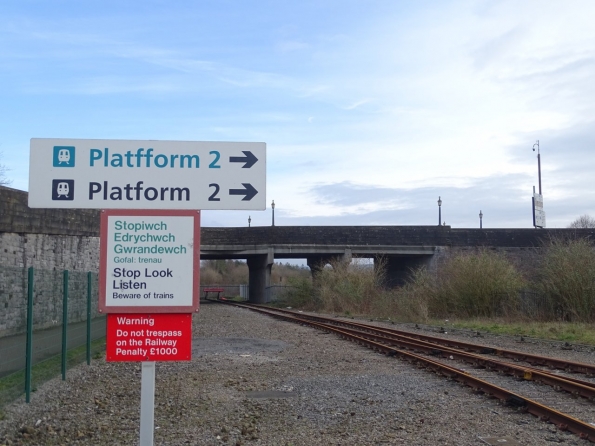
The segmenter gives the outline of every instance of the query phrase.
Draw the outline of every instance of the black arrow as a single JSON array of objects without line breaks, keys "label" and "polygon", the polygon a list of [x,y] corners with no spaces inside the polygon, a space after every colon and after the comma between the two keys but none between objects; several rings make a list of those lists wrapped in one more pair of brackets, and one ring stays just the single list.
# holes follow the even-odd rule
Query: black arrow
[{"label": "black arrow", "polygon": [[249,151],[241,151],[244,153],[245,157],[233,157],[235,156],[230,157],[230,162],[235,163],[245,163],[245,165],[241,167],[244,168],[250,168],[259,160]]},{"label": "black arrow", "polygon": [[249,201],[259,192],[249,183],[242,183],[242,186],[244,186],[244,189],[230,189],[229,192],[230,195],[244,195],[244,198],[242,198],[242,201]]}]

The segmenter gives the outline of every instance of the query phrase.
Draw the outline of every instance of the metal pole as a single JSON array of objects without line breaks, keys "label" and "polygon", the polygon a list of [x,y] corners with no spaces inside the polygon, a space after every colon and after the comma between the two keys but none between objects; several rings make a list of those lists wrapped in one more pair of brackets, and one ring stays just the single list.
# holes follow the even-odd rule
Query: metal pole
[{"label": "metal pole", "polygon": [[274,199],[271,204],[272,212],[272,226],[275,226],[275,222],[274,215],[275,206]]},{"label": "metal pole", "polygon": [[68,293],[69,271],[64,269],[63,278],[63,309],[62,332],[62,351],[61,364],[62,380],[66,380],[67,345],[67,335],[68,313]]},{"label": "metal pole", "polygon": [[26,351],[26,372],[25,381],[26,403],[30,403],[31,383],[32,359],[32,344],[33,328],[33,303],[34,281],[34,267],[28,267],[28,289],[27,312],[27,328]]},{"label": "metal pole", "polygon": [[535,147],[537,147],[537,151],[538,169],[538,178],[539,194],[542,195],[541,176],[541,172],[540,153],[539,140],[537,140],[535,144],[533,146],[533,151],[535,151]]},{"label": "metal pole", "polygon": [[91,306],[92,284],[92,273],[88,271],[87,278],[87,321],[86,326],[87,330],[86,343],[86,356],[87,364],[90,365],[91,361]]},{"label": "metal pole", "polygon": [[141,402],[140,425],[140,446],[153,446],[154,422],[154,407],[155,385],[155,362],[142,362],[141,389]]},{"label": "metal pole", "polygon": [[542,191],[541,176],[541,172],[540,159],[539,146],[538,149],[538,153],[537,157],[538,161],[538,176],[539,190],[539,194],[542,195]]}]

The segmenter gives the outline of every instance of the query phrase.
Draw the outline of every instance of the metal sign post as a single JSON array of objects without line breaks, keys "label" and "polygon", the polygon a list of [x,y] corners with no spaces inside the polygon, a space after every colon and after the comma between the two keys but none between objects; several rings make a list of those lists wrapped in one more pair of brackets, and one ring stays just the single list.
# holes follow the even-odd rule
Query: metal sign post
[{"label": "metal sign post", "polygon": [[192,314],[198,311],[199,301],[200,237],[200,209],[262,210],[266,209],[266,144],[251,142],[143,141],[125,140],[47,139],[32,138],[30,147],[29,208],[76,208],[101,209],[99,311],[107,314],[106,361],[142,361],[140,424],[140,446],[153,446],[154,429],[155,361],[191,361]]},{"label": "metal sign post", "polygon": [[142,362],[141,389],[141,399],[140,422],[140,446],[153,446],[154,424],[154,408],[155,386],[155,362]]},{"label": "metal sign post", "polygon": [[533,145],[533,152],[537,146],[538,173],[538,181],[539,191],[537,194],[533,186],[533,195],[532,199],[533,209],[533,226],[536,228],[546,228],[546,219],[545,213],[543,207],[543,195],[542,191],[541,170],[541,164],[539,148],[539,140]]},{"label": "metal sign post", "polygon": [[102,212],[101,221],[100,256],[99,311],[107,313],[106,361],[142,361],[140,424],[140,446],[153,446],[154,431],[155,361],[191,361],[192,313],[198,311],[200,236],[199,211],[176,210],[167,211],[149,210],[107,210]]}]

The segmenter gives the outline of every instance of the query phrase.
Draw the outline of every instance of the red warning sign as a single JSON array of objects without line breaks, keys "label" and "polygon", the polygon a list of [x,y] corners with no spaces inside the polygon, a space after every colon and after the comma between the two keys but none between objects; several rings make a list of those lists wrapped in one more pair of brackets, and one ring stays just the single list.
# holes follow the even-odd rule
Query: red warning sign
[{"label": "red warning sign", "polygon": [[192,313],[120,314],[107,314],[106,361],[189,361],[191,357],[192,323]]}]

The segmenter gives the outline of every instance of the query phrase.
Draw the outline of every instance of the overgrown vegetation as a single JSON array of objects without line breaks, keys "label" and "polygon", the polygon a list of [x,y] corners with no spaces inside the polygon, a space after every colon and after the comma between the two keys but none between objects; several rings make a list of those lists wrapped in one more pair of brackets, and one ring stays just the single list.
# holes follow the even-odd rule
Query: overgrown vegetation
[{"label": "overgrown vegetation", "polygon": [[508,319],[470,319],[444,322],[446,321],[433,321],[442,326],[447,330],[451,327],[499,334],[525,336],[584,344],[595,344],[595,328],[592,324],[582,323],[546,322],[512,321]]},{"label": "overgrown vegetation", "polygon": [[299,308],[306,310],[317,310],[319,307],[318,299],[315,298],[313,284],[308,271],[308,274],[287,278],[287,288],[283,294],[277,301],[271,302],[272,306],[289,306]]},{"label": "overgrown vegetation", "polygon": [[466,318],[475,317],[491,317],[507,315],[514,315],[518,308],[518,292],[526,286],[526,282],[508,259],[502,255],[485,249],[481,249],[475,252],[465,252],[454,255],[438,268],[438,273],[432,287],[427,287],[427,278],[423,283],[430,316],[450,317],[454,316]]},{"label": "overgrown vegetation", "polygon": [[[200,277],[201,285],[234,285],[247,284],[249,275],[247,262],[238,260],[206,260],[201,262]],[[297,278],[310,278],[310,268],[288,264],[290,263],[283,264],[279,262],[273,265],[271,273],[271,285],[289,285],[289,282]]]},{"label": "overgrown vegetation", "polygon": [[579,217],[572,222],[567,228],[582,229],[591,228],[595,228],[595,218],[594,218],[587,214],[586,214]]},{"label": "overgrown vegetation", "polygon": [[315,292],[320,310],[328,312],[371,315],[379,317],[424,321],[434,317],[490,317],[511,314],[515,309],[515,299],[519,290],[525,286],[525,281],[506,258],[494,252],[483,250],[477,252],[456,254],[441,265],[438,274],[433,274],[424,268],[413,271],[411,281],[400,288],[390,289],[383,287],[386,267],[382,259],[374,267],[357,263],[349,264],[337,262],[331,264],[332,268],[322,268],[315,281]]},{"label": "overgrown vegetation", "polygon": [[[557,239],[549,242],[536,255],[539,265],[536,274],[522,274],[505,255],[486,249],[455,253],[431,270],[421,268],[411,272],[410,280],[403,286],[391,289],[383,287],[385,270],[382,260],[373,267],[359,263],[347,264],[336,262],[321,269],[313,283],[311,295],[306,296],[310,288],[298,280],[293,305],[337,314],[362,315],[418,322],[453,320],[459,321],[497,321],[500,325],[515,323],[516,330],[530,336],[534,330],[547,338],[548,332],[553,338],[570,340],[582,338],[577,328],[595,321],[595,250],[591,242],[585,239],[563,240]],[[573,329],[564,330],[557,326],[561,322],[574,322]],[[530,321],[541,324],[528,329]],[[585,342],[593,335],[587,330]]]},{"label": "overgrown vegetation", "polygon": [[[12,181],[12,180],[8,179],[6,175],[9,170],[5,165],[0,163],[0,186],[7,186],[11,185]],[[4,153],[0,152],[0,161],[2,158],[3,154]]]},{"label": "overgrown vegetation", "polygon": [[328,312],[348,313],[369,314],[374,301],[378,299],[378,294],[381,283],[381,275],[372,267],[356,262],[352,264],[336,261],[328,267],[321,268],[315,280],[316,290],[321,309]]},{"label": "overgrown vegetation", "polygon": [[[271,285],[287,285],[282,305],[346,315],[356,315],[422,323],[448,320],[473,328],[474,323],[492,331],[508,330],[512,333],[549,337],[576,342],[588,342],[595,334],[588,324],[595,321],[595,250],[592,242],[586,239],[553,239],[534,254],[538,265],[529,272],[520,270],[504,255],[489,249],[456,252],[431,269],[422,268],[412,271],[408,282],[397,288],[385,288],[385,263],[381,260],[372,265],[355,261],[350,264],[335,262],[320,268],[312,280],[309,268],[275,264],[272,271]],[[201,270],[201,283],[248,283],[248,268],[244,262],[228,261],[205,261]]]},{"label": "overgrown vegetation", "polygon": [[[25,393],[25,369],[0,378],[0,408],[14,400]],[[32,390],[34,392],[38,386],[45,382],[61,374],[61,355],[59,354],[33,365],[31,374]],[[86,361],[86,345],[67,350],[67,369],[68,369]],[[91,354],[93,359],[99,359],[105,350],[105,338],[101,338],[91,342]]]},{"label": "overgrown vegetation", "polygon": [[207,260],[201,262],[200,277],[201,285],[214,285],[218,284],[235,285],[244,284],[248,283],[248,267],[246,263],[236,260]]},{"label": "overgrown vegetation", "polygon": [[546,246],[540,267],[538,280],[535,287],[543,293],[552,317],[566,321],[587,322],[595,322],[595,252],[592,244],[586,239],[567,240],[559,239],[554,239]]}]

